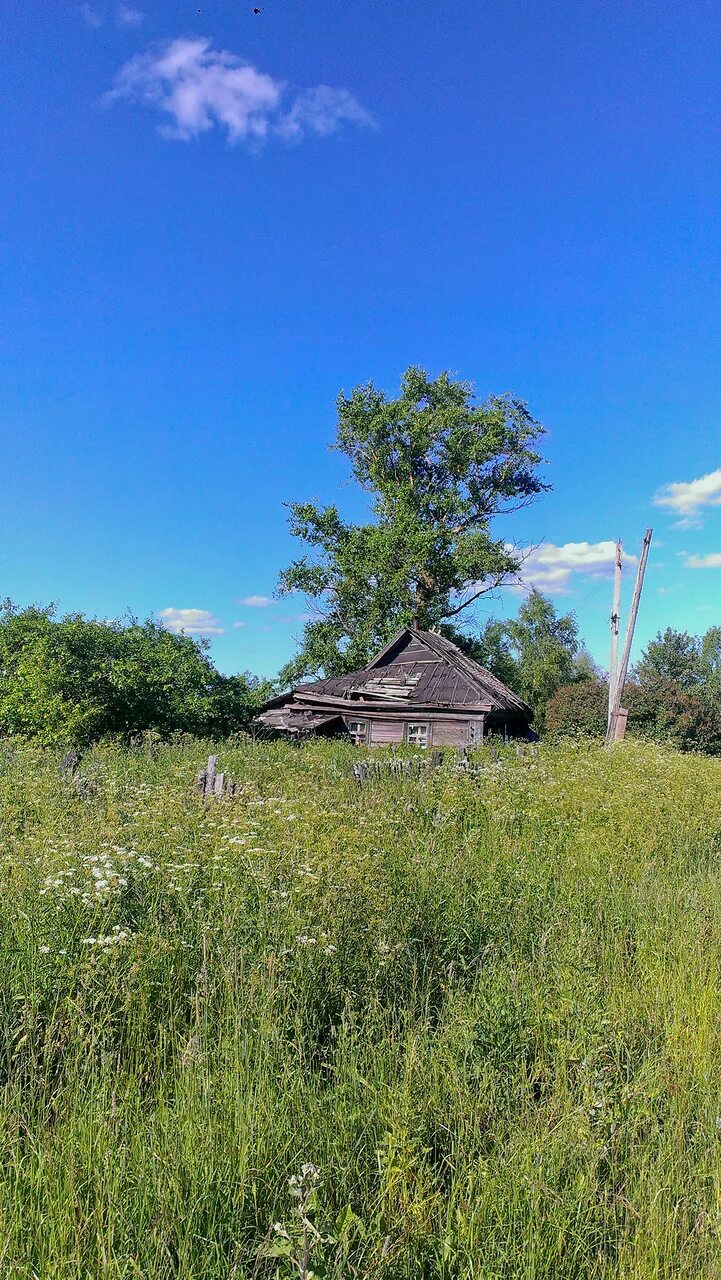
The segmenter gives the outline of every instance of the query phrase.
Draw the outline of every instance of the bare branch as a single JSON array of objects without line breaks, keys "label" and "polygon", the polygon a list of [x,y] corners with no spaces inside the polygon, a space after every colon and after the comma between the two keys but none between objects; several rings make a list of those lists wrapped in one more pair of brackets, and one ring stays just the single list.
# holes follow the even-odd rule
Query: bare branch
[{"label": "bare branch", "polygon": [[455,608],[449,612],[443,615],[444,620],[454,617],[472,604],[481,597],[499,588],[509,576],[506,572],[500,574],[486,586],[477,591],[470,597]]}]

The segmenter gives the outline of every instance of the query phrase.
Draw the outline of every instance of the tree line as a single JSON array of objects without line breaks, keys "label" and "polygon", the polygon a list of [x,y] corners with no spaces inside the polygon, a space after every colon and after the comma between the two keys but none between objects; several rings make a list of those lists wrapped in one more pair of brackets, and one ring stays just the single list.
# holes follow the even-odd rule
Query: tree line
[{"label": "tree line", "polygon": [[[270,693],[306,680],[361,669],[402,625],[440,630],[501,679],[532,707],[535,727],[555,732],[603,732],[608,686],[580,641],[574,614],[558,615],[550,599],[532,588],[513,620],[477,623],[472,612],[479,601],[522,576],[523,554],[496,525],[549,490],[539,449],[544,430],[524,402],[508,394],[477,402],[473,385],[444,373],[432,380],[423,369],[410,366],[393,398],[369,382],[337,397],[336,449],[347,458],[351,478],[365,498],[367,519],[349,522],[337,507],[307,500],[288,503],[290,531],[303,551],[279,576],[278,595],[300,592],[313,606],[297,651],[272,684],[247,675],[224,676],[215,669],[204,641],[170,633],[154,620],[102,622],[74,614],[59,619],[51,608],[17,609],[8,601],[0,611],[0,734],[22,734],[46,743],[88,742],[107,735],[131,736],[141,730],[219,736],[244,728]],[[650,644],[624,692],[630,728],[704,750],[721,750],[720,629],[713,626],[702,639],[669,631]]]},{"label": "tree line", "polygon": [[[721,626],[713,625],[701,637],[669,628],[659,633],[648,645],[625,687],[622,702],[629,712],[628,731],[651,739],[668,742],[683,750],[694,750],[716,755],[721,754]],[[594,677],[579,683],[560,686],[547,701],[543,714],[544,727],[548,732],[600,734],[605,730],[608,686],[604,672],[598,672]]]},{"label": "tree line", "polygon": [[[181,733],[218,739],[246,729],[264,701],[280,688],[280,681],[261,680],[247,673],[227,677],[214,668],[205,640],[171,633],[154,620],[101,622],[75,614],[57,618],[52,607],[19,609],[7,600],[0,607],[0,736],[19,735],[49,746],[86,745],[106,736],[129,740],[148,729],[165,738]],[[608,700],[607,678],[580,641],[574,614],[558,615],[551,600],[533,588],[512,620],[488,619],[480,629],[461,632],[447,624],[441,629],[531,706],[535,728],[544,733],[604,735]],[[700,638],[669,628],[650,642],[626,684],[623,701],[629,710],[629,731],[690,750],[721,754],[721,626],[713,626]]]},{"label": "tree line", "polygon": [[[605,735],[608,705],[608,674],[596,665],[580,639],[574,613],[558,616],[551,600],[533,588],[513,620],[488,620],[477,636],[455,637],[469,653],[531,705],[535,727],[544,734]],[[711,626],[702,637],[668,628],[650,641],[624,687],[622,703],[629,711],[628,732],[654,740],[667,742],[682,749],[721,755],[721,626]]]}]

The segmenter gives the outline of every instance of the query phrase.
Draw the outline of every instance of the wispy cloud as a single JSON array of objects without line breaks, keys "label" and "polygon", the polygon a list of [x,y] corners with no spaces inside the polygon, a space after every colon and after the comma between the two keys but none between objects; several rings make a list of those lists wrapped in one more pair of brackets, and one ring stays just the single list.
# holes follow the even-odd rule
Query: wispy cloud
[{"label": "wispy cloud", "polygon": [[169,607],[159,611],[158,615],[167,629],[175,633],[185,633],[191,635],[224,635],[224,629],[212,613],[206,610],[194,608],[179,608]]},{"label": "wispy cloud", "polygon": [[[518,553],[523,562],[518,581],[520,587],[535,586],[541,590],[564,593],[569,590],[572,574],[577,573],[595,577],[603,577],[612,574],[615,558],[615,542],[610,540],[593,543],[585,541],[562,544],[544,543],[535,548],[520,549]],[[636,563],[636,557],[623,552],[624,564]]]},{"label": "wispy cloud", "polygon": [[670,483],[658,490],[653,499],[654,504],[677,514],[679,518],[675,523],[679,528],[699,528],[702,524],[701,513],[708,508],[721,506],[721,468],[691,481]]},{"label": "wispy cloud", "polygon": [[705,555],[688,555],[684,562],[685,567],[693,569],[721,569],[721,553],[710,553]]},{"label": "wispy cloud", "polygon": [[255,608],[265,608],[273,605],[273,598],[262,595],[250,595],[237,601],[237,603],[243,606]]},{"label": "wispy cloud", "polygon": [[125,4],[120,4],[117,9],[116,14],[117,21],[121,26],[137,27],[142,24],[145,14],[141,11]]},{"label": "wispy cloud", "polygon": [[[274,625],[285,625],[308,621],[314,616],[308,612],[286,613],[278,613],[275,609],[268,619]],[[235,602],[242,606],[258,609],[265,609],[276,603],[271,597],[251,595]],[[232,623],[233,628],[245,628],[252,624],[245,620],[240,620]],[[254,622],[253,627],[257,629],[258,624]],[[267,625],[264,629],[268,630]]]},{"label": "wispy cloud", "polygon": [[94,29],[100,29],[103,25],[103,20],[102,15],[89,4],[85,3],[81,8],[81,13],[86,24]]},{"label": "wispy cloud", "polygon": [[120,69],[113,90],[105,96],[108,103],[129,99],[156,110],[168,119],[159,128],[162,137],[188,141],[217,127],[225,131],[231,144],[242,140],[259,142],[273,135],[293,140],[309,135],[328,136],[347,124],[372,125],[374,120],[348,90],[321,85],[305,90],[286,105],[285,85],[227,50],[214,49],[208,37],[181,37],[136,55]]},{"label": "wispy cloud", "polygon": [[274,621],[281,624],[295,624],[300,622],[304,623],[313,619],[315,615],[308,612],[300,612],[292,614],[275,614]]},{"label": "wispy cloud", "polygon": [[306,133],[327,136],[337,131],[343,124],[368,125],[373,123],[371,116],[348,90],[319,85],[300,93],[291,107],[279,123],[278,132],[290,139],[303,137]]}]

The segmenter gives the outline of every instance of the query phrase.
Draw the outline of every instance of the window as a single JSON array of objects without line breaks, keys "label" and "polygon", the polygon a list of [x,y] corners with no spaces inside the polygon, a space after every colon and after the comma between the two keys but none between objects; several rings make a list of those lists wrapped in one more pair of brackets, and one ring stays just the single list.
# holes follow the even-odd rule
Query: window
[{"label": "window", "polygon": [[468,743],[472,746],[483,743],[484,729],[484,723],[481,719],[474,721],[469,721],[468,726]]},{"label": "window", "polygon": [[428,734],[429,727],[427,723],[408,723],[406,731],[406,740],[409,745],[414,745],[425,749],[428,745],[429,732]]},{"label": "window", "polygon": [[355,745],[366,745],[368,738],[368,722],[358,720],[348,721],[348,731],[352,740]]}]

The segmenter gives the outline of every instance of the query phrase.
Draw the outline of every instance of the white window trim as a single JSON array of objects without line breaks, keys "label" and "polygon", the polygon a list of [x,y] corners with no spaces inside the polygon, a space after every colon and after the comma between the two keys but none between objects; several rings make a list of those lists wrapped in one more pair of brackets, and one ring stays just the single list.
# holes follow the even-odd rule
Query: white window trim
[{"label": "white window trim", "polygon": [[[430,722],[423,722],[415,721],[406,723],[405,740],[408,745],[414,745],[426,750],[430,743]],[[424,741],[414,740],[412,742],[410,736],[411,730],[418,730],[423,732],[425,736]]]}]

